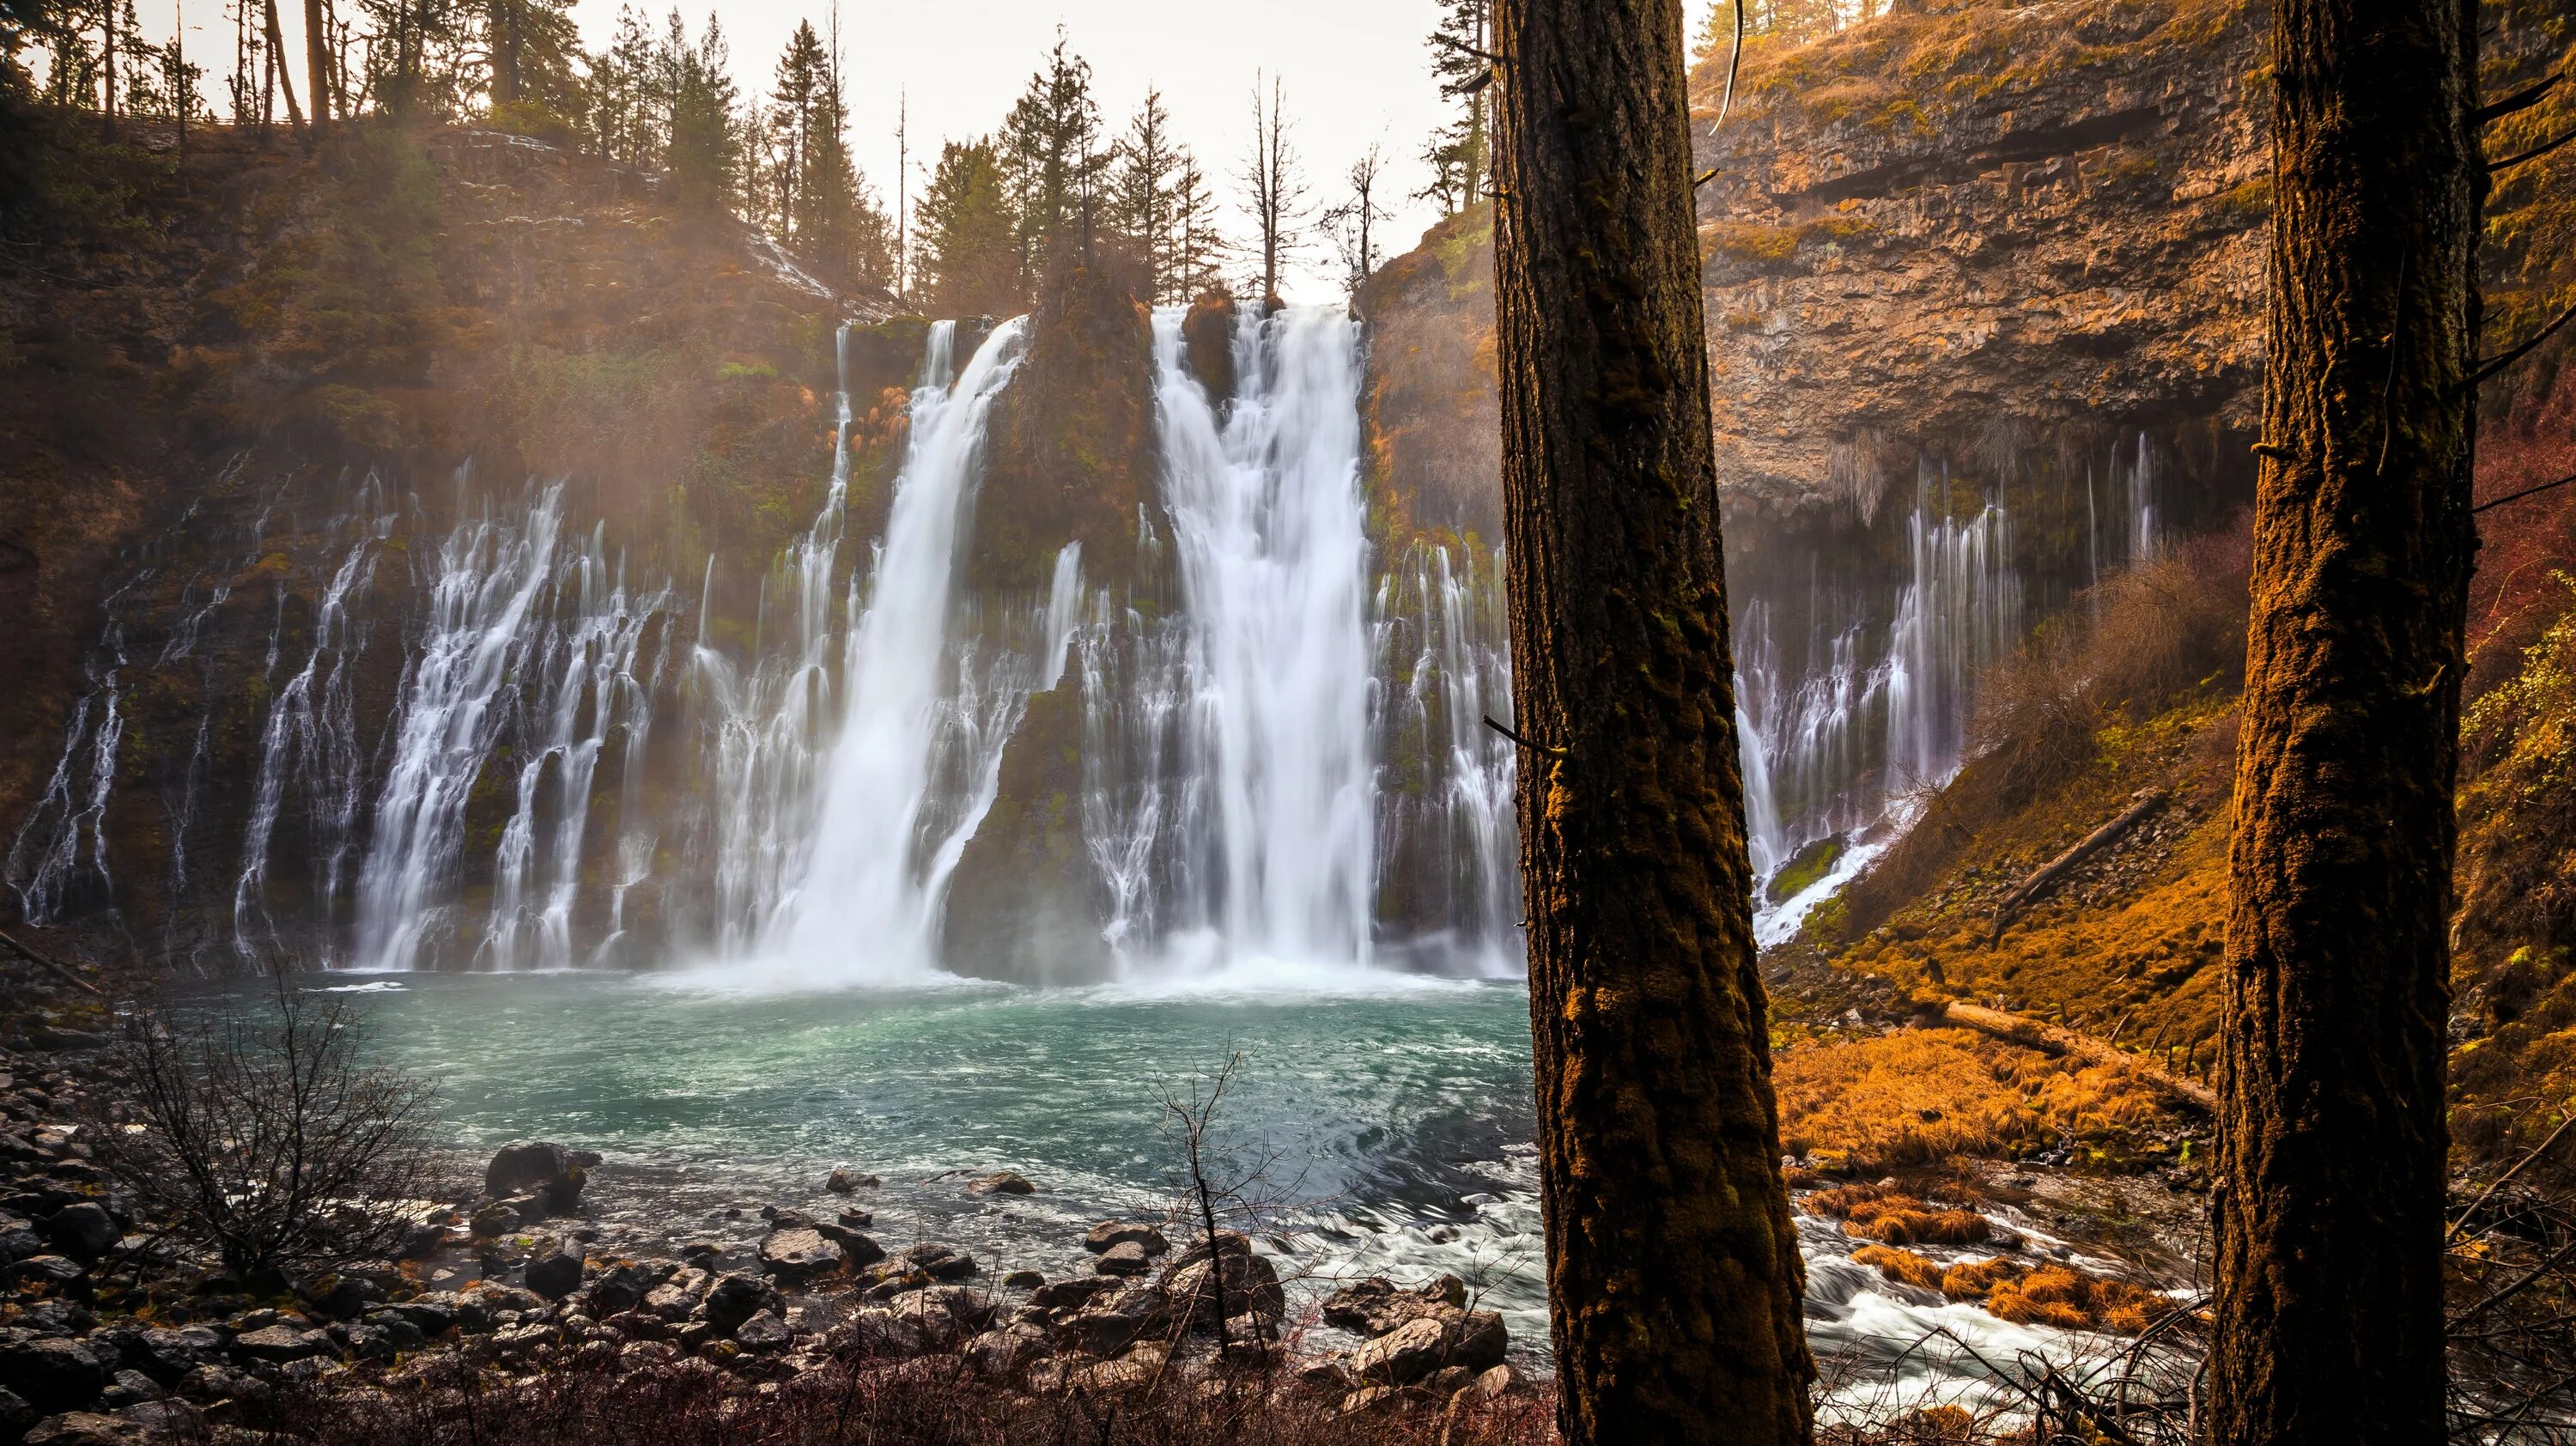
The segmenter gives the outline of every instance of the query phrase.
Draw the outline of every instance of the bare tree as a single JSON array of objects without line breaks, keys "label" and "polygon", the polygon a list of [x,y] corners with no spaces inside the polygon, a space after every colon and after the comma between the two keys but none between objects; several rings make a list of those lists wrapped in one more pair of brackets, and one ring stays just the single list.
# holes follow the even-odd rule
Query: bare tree
[{"label": "bare tree", "polygon": [[1354,296],[1376,270],[1379,256],[1373,236],[1373,225],[1392,216],[1375,198],[1382,167],[1382,147],[1374,142],[1348,171],[1349,198],[1325,212],[1325,221],[1345,268],[1347,285]]},{"label": "bare tree", "polygon": [[[1240,1311],[1257,1315],[1266,1295],[1274,1308],[1285,1300],[1274,1267],[1251,1253],[1249,1236],[1256,1230],[1277,1229],[1297,1208],[1290,1201],[1297,1182],[1276,1178],[1285,1153],[1272,1147],[1226,1148],[1211,1137],[1219,1111],[1244,1062],[1237,1052],[1212,1077],[1194,1076],[1185,1087],[1166,1084],[1161,1096],[1166,1128],[1175,1138],[1185,1176],[1174,1218],[1189,1217],[1199,1236],[1198,1245],[1183,1256],[1181,1268],[1187,1269],[1191,1256],[1204,1252],[1205,1269],[1182,1303],[1182,1326],[1200,1318],[1203,1306],[1212,1314],[1221,1357],[1236,1353],[1229,1318]],[[1245,1350],[1257,1349],[1259,1341],[1246,1341]]]},{"label": "bare tree", "polygon": [[1243,179],[1252,194],[1245,207],[1256,223],[1261,251],[1260,294],[1265,308],[1277,302],[1279,269],[1299,245],[1297,233],[1309,193],[1300,173],[1300,162],[1288,135],[1282,83],[1275,75],[1268,77],[1269,90],[1266,98],[1258,74],[1253,94],[1255,128]]},{"label": "bare tree", "polygon": [[407,1207],[431,1188],[431,1159],[424,1137],[431,1092],[419,1082],[365,1062],[365,1022],[337,1000],[316,1004],[281,980],[270,1011],[259,1017],[177,1027],[155,1013],[141,1013],[128,1022],[114,1054],[134,1103],[134,1118],[103,1131],[101,1162],[146,1219],[164,1223],[174,1237],[214,1252],[235,1276],[267,1284],[389,1253],[413,1223]]}]

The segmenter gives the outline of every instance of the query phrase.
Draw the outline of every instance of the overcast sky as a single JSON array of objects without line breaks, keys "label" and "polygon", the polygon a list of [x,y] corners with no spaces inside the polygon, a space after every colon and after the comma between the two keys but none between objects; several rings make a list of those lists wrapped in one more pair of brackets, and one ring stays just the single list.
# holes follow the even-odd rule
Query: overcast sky
[{"label": "overcast sky", "polygon": [[[1349,164],[1376,141],[1391,160],[1387,254],[1405,251],[1437,215],[1432,203],[1409,199],[1430,177],[1418,158],[1428,134],[1445,119],[1424,42],[1440,11],[1438,0],[939,0],[901,5],[846,0],[840,17],[856,157],[890,207],[896,198],[898,101],[908,100],[914,197],[942,141],[994,130],[1061,28],[1093,68],[1096,93],[1111,131],[1120,131],[1149,86],[1160,87],[1178,135],[1193,146],[1227,203],[1226,225],[1240,230],[1236,175],[1251,129],[1251,95],[1257,70],[1278,74],[1316,208],[1342,198]],[[801,15],[826,28],[829,0],[719,0],[714,8],[730,41],[735,76],[746,95],[766,89],[785,38]],[[219,98],[232,36],[215,0],[188,0],[189,49],[210,71],[203,92]],[[1319,237],[1305,258],[1296,291],[1312,300],[1331,295],[1331,252]],[[579,0],[574,12],[590,48],[603,47],[616,18],[616,0]],[[172,6],[143,0],[144,29],[153,40],[167,36]],[[289,55],[301,55],[300,4],[280,5]],[[1686,0],[1687,22],[1696,34],[1711,0]],[[705,19],[705,0],[684,5],[693,34]]]}]

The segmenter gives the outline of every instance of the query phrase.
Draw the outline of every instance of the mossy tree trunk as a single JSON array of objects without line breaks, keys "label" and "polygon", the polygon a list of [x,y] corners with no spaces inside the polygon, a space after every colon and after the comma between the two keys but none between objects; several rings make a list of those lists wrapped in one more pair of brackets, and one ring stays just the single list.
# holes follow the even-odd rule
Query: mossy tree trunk
[{"label": "mossy tree trunk", "polygon": [[2469,511],[2478,305],[2472,266],[2483,190],[2474,126],[2475,10],[2471,0],[2277,0],[2273,34],[2275,213],[2248,670],[2236,774],[2216,1202],[2216,1347],[2210,1370],[2212,1439],[2221,1446],[2442,1441],[2445,1351],[2441,1298],[2446,1132],[2443,1093],[2455,773],[2467,579],[2476,545]]},{"label": "mossy tree trunk", "polygon": [[1499,64],[1497,309],[1510,605],[1518,728],[1526,737],[1519,805],[1528,928],[1542,1186],[1562,1434],[1578,1446],[1724,1440],[1746,1446],[1810,1440],[1812,1363],[1801,1330],[1802,1273],[1782,1180],[1763,988],[1755,964],[1693,208],[1679,0],[1502,0],[1493,32]]}]

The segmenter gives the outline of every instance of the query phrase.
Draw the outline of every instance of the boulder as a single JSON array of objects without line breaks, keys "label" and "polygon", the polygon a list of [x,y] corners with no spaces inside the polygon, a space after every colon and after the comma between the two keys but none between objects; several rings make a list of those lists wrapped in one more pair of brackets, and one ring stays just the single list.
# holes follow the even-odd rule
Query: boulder
[{"label": "boulder", "polygon": [[105,1207],[95,1201],[83,1201],[60,1209],[44,1222],[45,1236],[59,1252],[85,1264],[93,1264],[115,1248],[123,1233]]},{"label": "boulder", "polygon": [[1063,1321],[1058,1334],[1067,1347],[1100,1356],[1113,1355],[1138,1342],[1167,1335],[1179,1316],[1172,1298],[1151,1284],[1134,1284],[1105,1293],[1088,1302]]},{"label": "boulder", "polygon": [[730,1274],[719,1279],[707,1294],[704,1303],[705,1319],[718,1335],[729,1336],[742,1324],[763,1309],[779,1305],[777,1293],[761,1278],[745,1274]]},{"label": "boulder", "polygon": [[1168,1251],[1170,1245],[1160,1231],[1149,1225],[1116,1221],[1107,1221],[1094,1225],[1085,1236],[1085,1248],[1094,1254],[1103,1253],[1123,1244],[1136,1244],[1145,1256],[1160,1256]]},{"label": "boulder", "polygon": [[1053,1309],[1079,1308],[1097,1296],[1119,1288],[1121,1282],[1114,1277],[1095,1276],[1089,1277],[1075,1277],[1043,1284],[1034,1289],[1029,1300],[1033,1305]]},{"label": "boulder", "polygon": [[1034,1270],[1024,1269],[1010,1272],[1005,1275],[1002,1282],[1005,1288],[1013,1289],[1034,1290],[1045,1285],[1045,1278],[1042,1273]]},{"label": "boulder", "polygon": [[508,1235],[541,1223],[547,1214],[542,1201],[535,1195],[505,1197],[491,1202],[475,1212],[469,1223],[470,1234],[487,1239]]},{"label": "boulder", "polygon": [[311,1312],[329,1319],[344,1320],[356,1318],[372,1306],[386,1301],[387,1292],[373,1282],[353,1273],[336,1272],[314,1277],[299,1288],[297,1294]]},{"label": "boulder", "polygon": [[397,1351],[414,1351],[426,1343],[427,1335],[405,1315],[390,1309],[377,1309],[367,1313],[360,1323],[382,1332]]},{"label": "boulder", "polygon": [[145,1428],[156,1442],[173,1440],[191,1441],[204,1438],[204,1423],[201,1413],[185,1401],[163,1398],[130,1405],[118,1414]]},{"label": "boulder", "polygon": [[969,1193],[985,1195],[995,1194],[1026,1195],[1036,1193],[1037,1187],[1024,1177],[1014,1172],[1000,1171],[971,1180],[966,1187]]},{"label": "boulder", "polygon": [[976,1334],[989,1324],[994,1313],[990,1302],[967,1288],[952,1286],[932,1286],[899,1294],[887,1302],[887,1309],[916,1325],[930,1344],[944,1347]]},{"label": "boulder", "polygon": [[305,1331],[282,1322],[240,1335],[231,1343],[231,1352],[236,1357],[277,1364],[293,1361],[316,1355],[328,1349],[329,1339],[320,1333]]},{"label": "boulder", "polygon": [[862,1308],[832,1330],[829,1339],[834,1350],[863,1358],[908,1359],[922,1355],[930,1344],[920,1324],[885,1306]]},{"label": "boulder", "polygon": [[550,1301],[559,1300],[581,1287],[585,1261],[577,1248],[569,1252],[557,1247],[531,1260],[525,1268],[523,1276],[527,1289]]},{"label": "boulder", "polygon": [[1212,1260],[1205,1254],[1195,1250],[1163,1276],[1163,1291],[1189,1311],[1193,1328],[1212,1329],[1220,1315],[1230,1317],[1247,1312],[1276,1318],[1286,1313],[1285,1293],[1269,1260],[1245,1251],[1228,1250]]},{"label": "boulder", "polygon": [[[460,1297],[452,1292],[429,1292],[405,1301],[393,1302],[387,1308],[408,1320],[426,1336],[437,1336],[460,1324]],[[479,1316],[483,1314],[478,1307],[474,1313]]]},{"label": "boulder", "polygon": [[898,1258],[939,1281],[952,1281],[977,1274],[978,1266],[971,1256],[940,1243],[922,1242],[906,1248]]},{"label": "boulder", "polygon": [[193,1369],[221,1361],[225,1348],[224,1338],[214,1330],[201,1326],[144,1330],[136,1333],[119,1354],[165,1387],[173,1387]]},{"label": "boulder", "polygon": [[1408,1385],[1425,1379],[1445,1367],[1456,1366],[1478,1374],[1502,1363],[1509,1342],[1506,1328],[1499,1313],[1455,1311],[1443,1316],[1421,1315],[1362,1345],[1351,1357],[1351,1371],[1362,1380],[1383,1385]]},{"label": "boulder", "polygon": [[1234,397],[1236,378],[1232,347],[1235,325],[1235,302],[1230,294],[1218,288],[1200,296],[1185,315],[1182,327],[1185,364],[1199,381],[1212,406],[1221,407]]},{"label": "boulder", "polygon": [[16,1261],[10,1268],[9,1277],[22,1289],[41,1290],[76,1299],[87,1299],[93,1291],[84,1266],[78,1262],[62,1255],[40,1254]]},{"label": "boulder", "polygon": [[735,1327],[732,1338],[745,1350],[761,1353],[773,1353],[785,1350],[794,1338],[792,1329],[779,1311],[770,1307],[755,1313]]},{"label": "boulder", "polygon": [[527,1142],[506,1146],[497,1152],[487,1168],[484,1191],[487,1196],[502,1197],[535,1193],[547,1209],[560,1214],[575,1209],[589,1171],[601,1158],[593,1152],[569,1150],[551,1142]]},{"label": "boulder", "polygon": [[825,1182],[825,1188],[832,1193],[848,1194],[862,1188],[877,1188],[882,1182],[878,1177],[853,1171],[846,1168],[835,1168]]},{"label": "boulder", "polygon": [[1109,1276],[1134,1276],[1144,1274],[1151,1266],[1150,1257],[1141,1243],[1129,1239],[1104,1250],[1095,1260],[1094,1269],[1097,1274]]},{"label": "boulder", "polygon": [[151,1446],[160,1439],[150,1426],[121,1417],[76,1411],[47,1418],[28,1431],[24,1438],[24,1446]]},{"label": "boulder", "polygon": [[0,1387],[0,1441],[16,1441],[41,1418],[40,1413],[22,1397],[6,1387]]},{"label": "boulder", "polygon": [[1384,1335],[1407,1321],[1423,1315],[1438,1315],[1465,1308],[1467,1296],[1463,1282],[1453,1275],[1443,1275],[1414,1289],[1399,1288],[1383,1277],[1369,1277],[1330,1295],[1321,1305],[1324,1322],[1369,1337]]},{"label": "boulder", "polygon": [[999,1380],[1016,1379],[1037,1362],[1053,1354],[1055,1344],[1043,1328],[1030,1323],[1016,1323],[975,1336],[963,1347],[962,1354],[974,1369],[988,1377]]},{"label": "boulder", "polygon": [[591,1286],[590,1295],[591,1313],[597,1317],[616,1315],[633,1309],[644,1301],[648,1294],[676,1274],[678,1268],[673,1262],[624,1262],[603,1272]]},{"label": "boulder", "polygon": [[19,1394],[34,1410],[47,1415],[82,1408],[92,1404],[111,1381],[111,1364],[95,1347],[81,1340],[53,1337],[0,1345],[0,1383]]},{"label": "boulder", "polygon": [[814,1227],[774,1229],[761,1243],[758,1254],[761,1270],[788,1285],[795,1286],[839,1270],[845,1259],[843,1247],[827,1239]]}]

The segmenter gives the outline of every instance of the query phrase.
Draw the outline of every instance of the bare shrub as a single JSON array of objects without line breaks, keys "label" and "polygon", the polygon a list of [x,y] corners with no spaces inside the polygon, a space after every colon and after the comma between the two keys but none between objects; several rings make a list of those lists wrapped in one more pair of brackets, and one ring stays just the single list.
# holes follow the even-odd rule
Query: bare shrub
[{"label": "bare shrub", "polygon": [[132,1119],[103,1132],[102,1164],[145,1216],[182,1241],[214,1253],[226,1270],[247,1282],[267,1284],[389,1254],[412,1224],[406,1209],[427,1189],[431,1156],[423,1139],[431,1093],[418,1082],[366,1063],[364,1021],[336,999],[316,1003],[281,980],[262,1016],[177,1026],[153,1011],[128,1019],[112,1056],[133,1104]]}]

